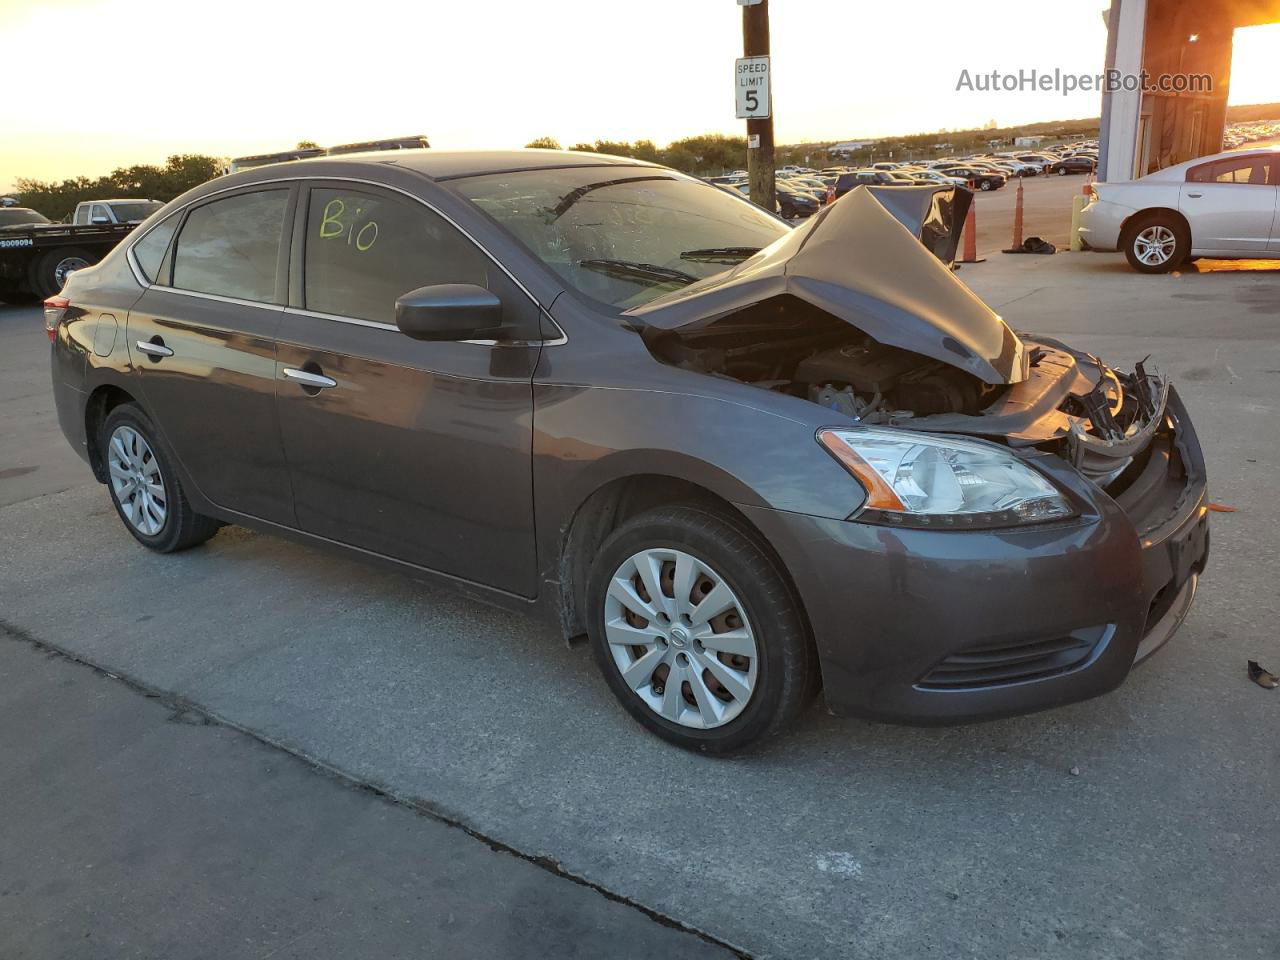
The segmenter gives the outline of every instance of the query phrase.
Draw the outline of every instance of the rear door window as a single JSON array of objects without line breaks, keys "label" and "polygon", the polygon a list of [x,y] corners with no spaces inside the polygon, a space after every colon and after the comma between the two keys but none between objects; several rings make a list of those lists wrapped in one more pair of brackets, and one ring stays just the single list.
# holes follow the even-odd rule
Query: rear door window
[{"label": "rear door window", "polygon": [[180,289],[266,303],[277,302],[277,272],[288,198],[288,189],[275,189],[237,195],[205,204],[191,211],[178,237],[173,260],[173,286]]},{"label": "rear door window", "polygon": [[1275,185],[1276,181],[1272,173],[1274,166],[1266,155],[1240,158],[1229,158],[1201,165],[1190,170],[1187,179],[1192,182],[1209,183],[1227,183],[1261,185]]},{"label": "rear door window", "polygon": [[380,192],[314,187],[309,194],[304,261],[304,303],[307,310],[395,325],[395,300],[418,287],[439,284],[473,284],[489,287],[488,258],[451,224],[420,203],[398,195]]}]

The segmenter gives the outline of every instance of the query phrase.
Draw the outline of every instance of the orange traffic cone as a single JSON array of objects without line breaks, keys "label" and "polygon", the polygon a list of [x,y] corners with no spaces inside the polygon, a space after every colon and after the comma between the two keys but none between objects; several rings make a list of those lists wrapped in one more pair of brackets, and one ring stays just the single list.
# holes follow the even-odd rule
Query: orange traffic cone
[{"label": "orange traffic cone", "polygon": [[976,252],[976,204],[971,201],[966,218],[963,242],[963,257],[956,263],[982,263],[985,258],[978,258]]}]

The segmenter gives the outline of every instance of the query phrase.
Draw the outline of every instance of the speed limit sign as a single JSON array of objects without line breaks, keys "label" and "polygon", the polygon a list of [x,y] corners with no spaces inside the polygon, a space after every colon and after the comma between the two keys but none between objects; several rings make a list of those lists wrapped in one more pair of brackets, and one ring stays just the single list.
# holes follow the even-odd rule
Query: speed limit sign
[{"label": "speed limit sign", "polygon": [[766,56],[737,58],[735,73],[736,117],[740,119],[753,118],[760,119],[770,117],[770,58]]}]

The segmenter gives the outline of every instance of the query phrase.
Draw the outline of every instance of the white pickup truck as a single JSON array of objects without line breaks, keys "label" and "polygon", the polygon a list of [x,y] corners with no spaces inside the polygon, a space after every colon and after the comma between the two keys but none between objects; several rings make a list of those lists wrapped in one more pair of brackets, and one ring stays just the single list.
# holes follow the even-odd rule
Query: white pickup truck
[{"label": "white pickup truck", "polygon": [[58,293],[70,272],[96,263],[143,220],[164,204],[153,200],[102,200],[79,203],[71,223],[53,223],[36,210],[0,202],[0,301],[14,301],[32,297],[43,299]]},{"label": "white pickup truck", "polygon": [[148,199],[115,199],[80,202],[76,207],[72,221],[73,225],[110,225],[141,222],[162,206],[162,202]]}]

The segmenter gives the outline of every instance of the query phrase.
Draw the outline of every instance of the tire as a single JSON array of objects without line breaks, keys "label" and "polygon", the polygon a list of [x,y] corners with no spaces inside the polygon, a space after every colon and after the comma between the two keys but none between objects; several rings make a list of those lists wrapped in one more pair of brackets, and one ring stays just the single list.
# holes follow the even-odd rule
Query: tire
[{"label": "tire", "polygon": [[[136,404],[124,403],[114,408],[104,421],[99,436],[99,446],[105,461],[109,495],[124,526],[141,544],[156,552],[168,553],[187,549],[209,540],[222,525],[218,520],[196,513],[190,506],[173,465],[174,460],[149,418]],[[146,484],[138,483],[141,478],[148,480]],[[126,496],[127,506],[122,503],[122,496]]]},{"label": "tire", "polygon": [[992,188],[992,181],[984,179],[979,182],[979,189],[982,191],[990,191]]},{"label": "tire", "polygon": [[796,218],[797,214],[795,207],[788,204],[781,205],[780,215],[785,219],[788,220]]},{"label": "tire", "polygon": [[1185,262],[1189,254],[1191,237],[1184,223],[1169,214],[1159,212],[1138,215],[1126,226],[1123,235],[1123,248],[1127,261],[1134,270],[1149,274],[1166,273],[1179,267]]},{"label": "tire", "polygon": [[1068,170],[1065,166],[1058,168],[1057,172],[1059,176],[1064,176],[1068,174]]},{"label": "tire", "polygon": [[[586,593],[588,629],[594,656],[612,691],[632,717],[652,733],[684,749],[715,755],[729,754],[782,731],[795,720],[819,687],[817,658],[797,598],[773,555],[740,519],[699,507],[679,505],[654,509],[627,520],[604,541],[590,572]],[[650,557],[654,559],[647,582],[662,590],[667,621],[648,604],[649,619],[635,613],[646,609],[646,591],[639,572]],[[732,602],[719,613],[700,623],[696,605],[706,598],[718,605],[724,589]],[[674,670],[682,676],[679,689],[669,683]],[[620,599],[627,589],[619,584],[632,584],[626,607]],[[690,587],[682,605],[678,581]],[[634,667],[631,683],[622,673]],[[649,642],[626,643],[632,636]]]},{"label": "tire", "polygon": [[59,293],[64,285],[66,278],[72,270],[84,268],[95,262],[94,254],[81,248],[69,247],[50,250],[41,257],[31,260],[29,279],[31,288],[42,300]]}]

